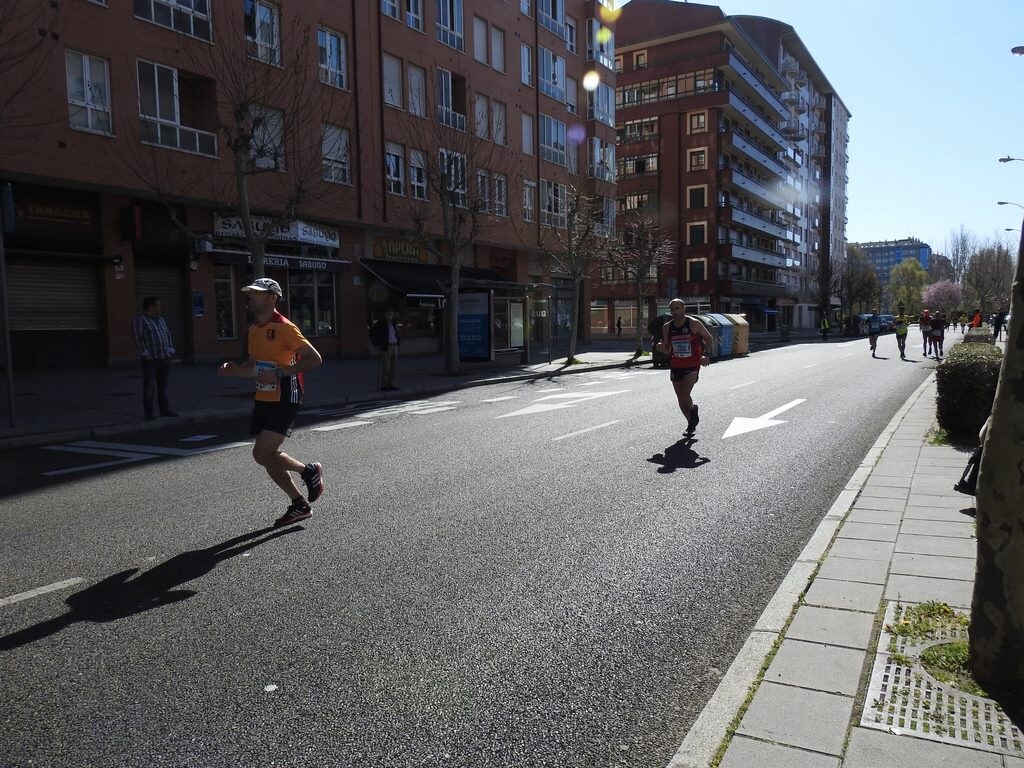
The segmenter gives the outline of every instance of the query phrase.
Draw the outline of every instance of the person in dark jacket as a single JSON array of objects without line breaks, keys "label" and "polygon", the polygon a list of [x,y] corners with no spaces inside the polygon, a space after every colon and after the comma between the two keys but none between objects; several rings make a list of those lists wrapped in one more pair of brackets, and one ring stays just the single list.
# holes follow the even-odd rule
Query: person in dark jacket
[{"label": "person in dark jacket", "polygon": [[389,391],[399,389],[394,384],[394,380],[400,341],[398,327],[394,321],[395,311],[388,308],[384,313],[384,317],[378,320],[372,327],[370,331],[370,341],[381,353],[380,384],[381,391]]}]

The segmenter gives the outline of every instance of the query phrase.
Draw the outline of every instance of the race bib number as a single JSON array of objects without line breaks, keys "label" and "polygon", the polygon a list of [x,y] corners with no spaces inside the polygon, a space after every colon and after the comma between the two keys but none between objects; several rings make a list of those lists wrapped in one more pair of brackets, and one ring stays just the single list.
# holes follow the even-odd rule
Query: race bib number
[{"label": "race bib number", "polygon": [[676,357],[687,358],[692,355],[692,349],[691,342],[686,340],[674,340],[672,343],[673,353]]},{"label": "race bib number", "polygon": [[[275,363],[271,361],[255,361],[255,373],[257,376],[262,372],[275,370],[277,367]],[[277,383],[271,384],[262,384],[257,382],[256,385],[257,390],[270,392],[274,392],[278,390]]]}]

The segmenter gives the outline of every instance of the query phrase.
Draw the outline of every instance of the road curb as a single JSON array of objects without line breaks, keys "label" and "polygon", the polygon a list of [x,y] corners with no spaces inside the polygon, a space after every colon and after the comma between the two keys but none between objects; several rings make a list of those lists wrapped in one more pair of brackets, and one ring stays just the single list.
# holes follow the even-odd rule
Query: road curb
[{"label": "road curb", "polygon": [[[184,425],[204,425],[214,421],[248,415],[251,411],[251,405],[248,401],[243,406],[194,412],[187,415],[150,421],[115,423],[77,429],[38,433],[30,433],[0,439],[0,451],[33,447],[55,443],[63,443],[112,437],[120,434],[155,431],[167,426]],[[364,393],[308,403],[307,408],[335,408],[350,405],[383,400],[399,401],[426,395],[434,395],[474,387],[521,381],[532,381],[599,370],[641,367],[651,360],[643,358],[639,363],[631,360],[625,362],[585,364],[569,369],[502,376],[459,382],[441,383],[385,393],[379,392]]]},{"label": "road curb", "polygon": [[729,727],[758,679],[761,668],[797,606],[801,596],[810,586],[819,563],[826,553],[876,463],[899,425],[935,376],[933,371],[908,398],[883,430],[826,514],[755,624],[753,630],[666,768],[707,768],[719,747],[727,737]]}]

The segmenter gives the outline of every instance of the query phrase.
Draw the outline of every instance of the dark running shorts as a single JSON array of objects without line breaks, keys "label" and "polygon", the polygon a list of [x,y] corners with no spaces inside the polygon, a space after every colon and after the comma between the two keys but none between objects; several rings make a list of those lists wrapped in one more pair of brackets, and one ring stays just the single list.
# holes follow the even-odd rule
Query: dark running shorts
[{"label": "dark running shorts", "polygon": [[677,381],[682,381],[683,379],[691,374],[698,374],[699,377],[700,366],[696,367],[678,368],[671,369],[670,376],[670,380],[674,382]]},{"label": "dark running shorts", "polygon": [[300,409],[300,404],[284,402],[275,402],[255,401],[251,420],[250,435],[257,435],[266,430],[286,436],[290,436],[292,425]]}]

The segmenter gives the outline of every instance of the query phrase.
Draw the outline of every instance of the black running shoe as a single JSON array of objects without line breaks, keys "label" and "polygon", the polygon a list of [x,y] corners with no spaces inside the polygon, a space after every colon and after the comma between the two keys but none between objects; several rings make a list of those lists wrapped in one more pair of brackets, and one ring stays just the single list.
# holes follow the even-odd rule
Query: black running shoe
[{"label": "black running shoe", "polygon": [[699,424],[700,418],[699,420],[698,406],[695,404],[693,404],[691,410],[691,418],[688,423],[689,427],[689,431],[694,432]]},{"label": "black running shoe", "polygon": [[275,521],[275,526],[279,527],[293,524],[312,516],[312,511],[308,503],[300,500],[291,504],[282,516]]},{"label": "black running shoe", "polygon": [[307,498],[309,502],[315,502],[322,494],[325,486],[323,480],[322,465],[318,463],[307,464],[300,476],[306,485],[307,491]]}]

